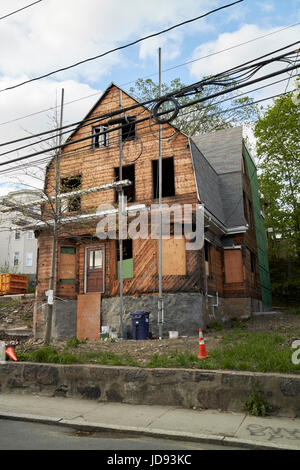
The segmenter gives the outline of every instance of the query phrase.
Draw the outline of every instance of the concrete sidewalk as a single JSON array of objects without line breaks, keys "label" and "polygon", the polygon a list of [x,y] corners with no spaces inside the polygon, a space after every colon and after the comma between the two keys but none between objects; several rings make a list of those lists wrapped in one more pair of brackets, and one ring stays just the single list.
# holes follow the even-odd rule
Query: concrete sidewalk
[{"label": "concrete sidewalk", "polygon": [[128,434],[134,434],[188,441],[212,443],[256,449],[279,449],[300,450],[300,419],[272,417],[255,417],[244,414],[221,412],[210,410],[201,411],[176,407],[151,406],[101,402],[79,399],[54,397],[54,398],[37,395],[0,394],[0,418],[31,421],[68,426],[87,431],[116,431]]}]

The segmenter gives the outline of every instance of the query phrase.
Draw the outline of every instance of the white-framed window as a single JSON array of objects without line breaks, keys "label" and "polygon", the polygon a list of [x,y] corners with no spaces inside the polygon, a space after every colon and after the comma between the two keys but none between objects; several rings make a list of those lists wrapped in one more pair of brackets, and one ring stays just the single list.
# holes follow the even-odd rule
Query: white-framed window
[{"label": "white-framed window", "polygon": [[19,240],[21,237],[21,232],[19,230],[15,230],[14,234],[14,238],[15,240]]},{"label": "white-framed window", "polygon": [[26,255],[26,265],[27,267],[31,267],[33,264],[33,253],[31,252],[27,252]]},{"label": "white-framed window", "polygon": [[108,132],[108,127],[107,125],[103,125],[101,126],[94,126],[92,129],[92,144],[93,148],[97,148],[104,147],[108,146],[108,135],[107,130]]},{"label": "white-framed window", "polygon": [[34,232],[32,230],[28,230],[30,231],[27,231],[27,239],[30,240],[34,239]]},{"label": "white-framed window", "polygon": [[20,259],[20,255],[19,252],[14,252],[13,263],[14,266],[19,266]]}]

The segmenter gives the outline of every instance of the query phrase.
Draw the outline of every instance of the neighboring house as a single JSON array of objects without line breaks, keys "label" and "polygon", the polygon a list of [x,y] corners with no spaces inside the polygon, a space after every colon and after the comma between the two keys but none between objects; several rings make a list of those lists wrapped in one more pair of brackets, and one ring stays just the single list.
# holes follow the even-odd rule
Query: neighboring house
[{"label": "neighboring house", "polygon": [[[162,129],[162,175],[164,204],[205,204],[205,244],[202,250],[186,250],[186,239],[163,239],[163,293],[165,312],[165,330],[177,330],[181,334],[197,334],[199,327],[228,318],[239,317],[269,307],[271,303],[264,224],[259,207],[256,169],[243,141],[242,128],[238,127],[196,137],[190,138],[169,124],[163,124]],[[57,250],[57,266],[55,280],[56,309],[53,325],[54,337],[59,339],[76,336],[99,339],[101,325],[118,328],[120,307],[119,252],[118,241],[112,239],[100,240],[96,235],[97,220],[95,216],[97,207],[105,204],[116,205],[117,199],[116,189],[89,193],[80,192],[65,203]],[[143,107],[130,110],[121,135],[118,130],[107,133],[119,125],[104,119],[93,124],[91,119],[119,109],[119,88],[112,83],[83,121],[67,140],[62,151],[60,165],[61,191],[65,193],[84,190],[119,180],[119,144],[122,139],[122,179],[129,179],[133,184],[124,190],[130,205],[143,205],[148,209],[152,203],[158,204],[158,127],[153,120],[134,123],[137,119],[150,117],[150,111]],[[141,310],[150,312],[150,330],[157,333],[158,290],[158,240],[149,238],[123,240],[123,288],[125,315]],[[38,268],[34,324],[36,338],[44,334],[46,312],[41,306],[45,304],[51,270],[52,234],[45,224],[35,231],[38,242]],[[48,165],[45,183],[45,193],[54,197],[55,159]],[[121,90],[123,108],[134,106],[138,102]],[[171,235],[177,221],[172,218]]]},{"label": "neighboring house", "polygon": [[[16,226],[16,220],[25,217],[20,217],[20,212],[9,210],[6,205],[1,205],[2,211],[0,214],[0,270],[7,272],[23,274],[28,275],[29,279],[29,285],[35,285],[37,252],[37,239],[36,241],[33,229],[24,230],[24,226],[19,229]],[[36,191],[26,190],[21,190],[8,193],[4,198],[19,205],[33,201],[39,197]]]}]

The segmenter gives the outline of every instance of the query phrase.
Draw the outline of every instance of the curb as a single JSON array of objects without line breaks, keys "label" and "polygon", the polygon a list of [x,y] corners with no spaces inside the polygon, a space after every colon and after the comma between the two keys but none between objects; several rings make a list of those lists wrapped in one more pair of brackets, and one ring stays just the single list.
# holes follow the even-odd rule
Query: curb
[{"label": "curb", "polygon": [[181,433],[174,431],[165,431],[158,429],[152,429],[141,427],[122,426],[101,424],[97,423],[82,423],[81,421],[69,420],[63,418],[43,416],[30,414],[18,414],[6,412],[0,412],[0,418],[10,420],[32,422],[43,424],[56,425],[61,425],[83,431],[88,432],[111,432],[135,435],[141,435],[155,438],[170,439],[175,439],[181,441],[223,445],[225,446],[238,446],[250,450],[300,450],[300,447],[294,447],[276,443],[276,444],[237,438],[224,435],[185,433]]}]

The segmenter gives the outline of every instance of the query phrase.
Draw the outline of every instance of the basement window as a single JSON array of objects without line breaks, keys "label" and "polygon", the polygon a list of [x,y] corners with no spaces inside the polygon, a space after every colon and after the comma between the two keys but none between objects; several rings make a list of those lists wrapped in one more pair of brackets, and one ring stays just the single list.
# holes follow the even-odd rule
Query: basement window
[{"label": "basement window", "polygon": [[[127,180],[131,181],[132,185],[130,186],[124,187],[124,194],[127,198],[127,202],[129,203],[135,201],[135,166],[133,165],[128,165],[123,167],[122,168],[122,180]],[[115,181],[120,181],[119,174],[120,174],[119,169],[119,167],[118,167],[114,169],[115,173]],[[115,194],[115,201],[118,202],[118,191],[116,191]]]},{"label": "basement window", "polygon": [[122,123],[122,142],[124,142],[130,140],[134,140],[136,137],[136,117],[129,116],[128,115],[127,120],[123,125]]},{"label": "basement window", "polygon": [[108,127],[107,125],[104,125],[100,126],[96,126],[92,127],[92,145],[93,149],[96,149],[102,147],[107,147],[109,142],[108,137]]},{"label": "basement window", "polygon": [[[67,193],[79,190],[81,189],[81,185],[82,179],[81,175],[77,175],[75,176],[62,178],[61,181],[61,192],[63,193]],[[81,196],[77,195],[74,196],[67,199],[66,200],[66,205],[67,203],[66,211],[69,212],[75,212],[80,210],[81,208]]]},{"label": "basement window", "polygon": [[[123,248],[123,278],[125,279],[132,278],[134,277],[133,272],[133,247],[132,240],[130,239],[125,239],[127,240],[122,240]],[[120,279],[120,256],[119,241],[116,241],[117,264],[117,279]]]},{"label": "basement window", "polygon": [[[172,157],[170,158],[164,158],[162,161],[162,197],[170,197],[175,196],[175,192],[174,169],[174,161]],[[152,160],[152,168],[153,190],[153,195],[154,199],[159,197],[159,160]]]}]

